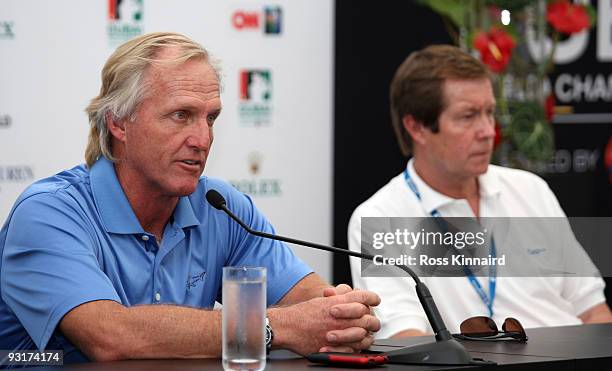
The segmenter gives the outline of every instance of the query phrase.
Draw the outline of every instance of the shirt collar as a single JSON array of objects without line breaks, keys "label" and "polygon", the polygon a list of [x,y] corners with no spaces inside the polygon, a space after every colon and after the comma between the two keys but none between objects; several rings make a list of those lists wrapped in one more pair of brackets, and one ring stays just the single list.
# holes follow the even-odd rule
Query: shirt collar
[{"label": "shirt collar", "polygon": [[[479,188],[480,196],[486,198],[497,196],[501,193],[501,183],[498,176],[491,171],[487,171],[487,172],[479,177]],[[493,165],[489,165],[489,169]]]},{"label": "shirt collar", "polygon": [[[434,210],[438,209],[442,206],[456,201],[456,200],[437,191],[430,187],[416,172],[414,166],[413,159],[410,159],[408,163],[408,171],[410,176],[413,180],[421,196],[421,202],[425,211],[429,214]],[[499,181],[495,175],[488,171],[486,173],[478,177],[480,197],[487,198],[498,195],[501,191],[501,187]]]},{"label": "shirt collar", "polygon": [[[116,175],[113,163],[103,156],[92,165],[90,172],[90,178],[93,197],[100,214],[103,224],[107,232],[121,234],[138,234],[145,233],[132,208],[120,184]],[[180,197],[174,212],[174,221],[178,227],[185,228],[199,224],[190,201],[188,197]]]}]

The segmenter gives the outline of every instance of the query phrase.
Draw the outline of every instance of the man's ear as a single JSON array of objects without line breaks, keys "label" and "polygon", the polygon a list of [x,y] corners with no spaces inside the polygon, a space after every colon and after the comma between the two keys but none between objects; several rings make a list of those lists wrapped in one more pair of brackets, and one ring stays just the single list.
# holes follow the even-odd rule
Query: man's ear
[{"label": "man's ear", "polygon": [[416,144],[424,145],[426,141],[425,132],[426,128],[424,127],[422,123],[414,119],[413,115],[405,115],[402,119],[402,123],[406,131],[411,135],[412,141]]},{"label": "man's ear", "polygon": [[125,124],[125,120],[121,119],[117,119],[113,113],[107,111],[105,115],[105,119],[107,127],[112,136],[117,140],[124,143],[126,137]]}]

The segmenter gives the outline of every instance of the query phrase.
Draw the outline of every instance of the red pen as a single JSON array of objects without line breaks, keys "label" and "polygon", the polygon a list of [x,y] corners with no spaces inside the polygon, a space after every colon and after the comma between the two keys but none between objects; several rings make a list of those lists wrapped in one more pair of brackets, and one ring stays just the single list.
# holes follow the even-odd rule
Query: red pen
[{"label": "red pen", "polygon": [[383,354],[371,354],[349,353],[325,352],[321,352],[319,353],[312,353],[306,356],[306,357],[310,362],[322,364],[347,366],[367,368],[368,367],[375,367],[386,364],[388,360],[387,356]]}]

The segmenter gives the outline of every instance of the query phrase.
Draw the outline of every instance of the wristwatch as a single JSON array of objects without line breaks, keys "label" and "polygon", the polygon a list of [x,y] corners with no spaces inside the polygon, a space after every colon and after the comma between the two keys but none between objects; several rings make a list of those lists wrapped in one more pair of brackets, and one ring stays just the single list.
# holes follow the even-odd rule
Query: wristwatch
[{"label": "wristwatch", "polygon": [[274,336],[274,334],[272,329],[269,323],[269,320],[266,316],[265,329],[265,338],[266,352],[269,353],[271,349]]}]

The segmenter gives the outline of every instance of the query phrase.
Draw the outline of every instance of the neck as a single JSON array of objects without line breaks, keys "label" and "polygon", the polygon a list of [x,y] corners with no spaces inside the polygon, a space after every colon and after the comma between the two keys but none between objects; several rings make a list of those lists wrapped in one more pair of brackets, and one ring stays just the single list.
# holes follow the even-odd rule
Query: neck
[{"label": "neck", "polygon": [[157,240],[161,241],[164,229],[171,217],[178,202],[178,197],[170,197],[159,194],[152,193],[149,187],[143,184],[130,173],[120,161],[115,164],[115,170],[120,184],[138,220],[145,231],[156,236]]},{"label": "neck", "polygon": [[479,186],[477,177],[467,177],[457,176],[448,172],[443,169],[439,169],[425,164],[416,157],[413,162],[415,170],[419,177],[433,189],[442,194],[455,199],[466,199],[477,217],[479,214]]}]

